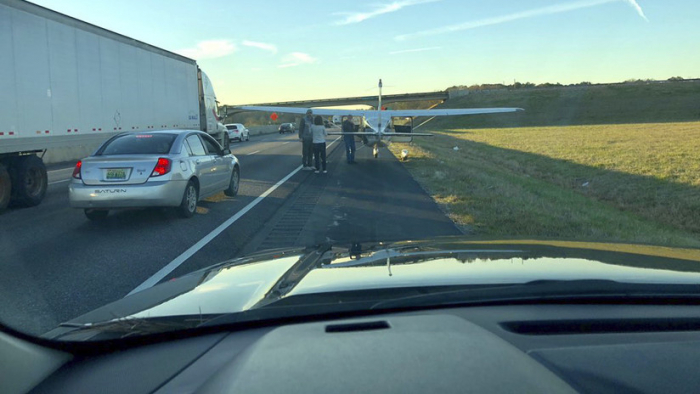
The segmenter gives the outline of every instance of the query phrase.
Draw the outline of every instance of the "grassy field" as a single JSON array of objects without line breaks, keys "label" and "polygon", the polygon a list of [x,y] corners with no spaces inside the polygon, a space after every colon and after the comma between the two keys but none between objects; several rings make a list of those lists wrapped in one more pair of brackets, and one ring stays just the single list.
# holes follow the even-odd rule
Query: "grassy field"
[{"label": "grassy field", "polygon": [[[406,147],[412,154],[405,166],[448,213],[468,233],[486,237],[533,237],[660,244],[670,246],[700,247],[700,122],[650,123],[646,117],[641,123],[628,123],[620,113],[613,124],[555,126],[562,120],[550,115],[549,126],[496,128],[494,123],[505,122],[505,115],[478,129],[464,129],[465,121],[461,120],[462,128],[449,128],[460,121],[454,119],[441,123],[429,123],[422,131],[440,129],[435,137],[414,140],[411,145],[393,144],[390,148],[395,154]],[[603,108],[573,123],[586,124],[602,117]],[[528,124],[547,123],[547,118],[531,114]],[[676,113],[663,119],[675,119],[680,116]],[[611,111],[606,111],[608,119],[614,115]]]}]

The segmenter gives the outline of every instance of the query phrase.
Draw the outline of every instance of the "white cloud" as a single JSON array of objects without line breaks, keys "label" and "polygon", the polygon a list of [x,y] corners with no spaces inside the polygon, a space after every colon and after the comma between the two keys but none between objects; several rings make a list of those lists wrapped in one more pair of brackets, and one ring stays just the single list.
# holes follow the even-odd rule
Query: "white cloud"
[{"label": "white cloud", "polygon": [[284,68],[293,67],[306,64],[310,64],[314,63],[318,60],[312,57],[308,54],[299,52],[293,52],[283,57],[282,62],[277,68]]},{"label": "white cloud", "polygon": [[242,45],[259,49],[271,52],[271,53],[276,54],[278,51],[277,47],[273,44],[243,40]]},{"label": "white cloud", "polygon": [[402,50],[390,52],[388,53],[391,55],[403,54],[408,53],[421,52],[435,50],[441,49],[441,47],[436,47],[421,48],[411,49]]},{"label": "white cloud", "polygon": [[582,0],[573,2],[554,5],[500,16],[467,22],[460,24],[453,25],[396,36],[394,40],[401,41],[418,37],[430,36],[477,28],[506,23],[518,20],[573,11],[617,2],[624,2],[633,6],[641,16],[646,20],[643,12],[635,0]]},{"label": "white cloud", "polygon": [[634,8],[640,16],[641,17],[647,21],[648,21],[648,19],[644,13],[640,5],[634,0],[625,0],[628,4]]},{"label": "white cloud", "polygon": [[208,40],[199,42],[194,48],[189,48],[181,49],[176,52],[184,56],[197,60],[218,58],[226,56],[236,51],[237,47],[229,40]]},{"label": "white cloud", "polygon": [[344,19],[335,22],[336,25],[344,25],[363,22],[368,19],[376,17],[381,15],[398,11],[406,7],[427,3],[437,2],[442,0],[401,0],[379,5],[372,11],[364,12],[343,12],[335,13],[335,15],[345,15]]}]

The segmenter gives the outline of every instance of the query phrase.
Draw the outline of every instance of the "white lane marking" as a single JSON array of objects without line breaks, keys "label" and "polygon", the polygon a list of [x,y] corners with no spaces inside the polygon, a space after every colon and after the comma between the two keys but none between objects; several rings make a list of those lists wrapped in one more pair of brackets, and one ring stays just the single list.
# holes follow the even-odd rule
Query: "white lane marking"
[{"label": "white lane marking", "polygon": [[73,171],[74,167],[66,167],[66,168],[50,170],[47,170],[47,173],[53,173],[64,172]]},{"label": "white lane marking", "polygon": [[280,186],[301,170],[301,165],[294,170],[266,191],[245,207],[223,223],[164,267],[140,285],[126,295],[128,296],[151,287],[156,284],[188,259],[244,215],[257,205],[265,198],[273,192]]},{"label": "white lane marking", "polygon": [[[264,150],[271,149],[269,148],[265,148],[267,149],[262,149],[246,154],[247,155],[253,155],[258,153]],[[279,146],[285,145],[292,142],[293,141],[286,141],[288,142],[284,142],[278,145]],[[272,141],[263,141],[266,142],[274,142]]]},{"label": "white lane marking", "polygon": [[47,170],[48,186],[60,183],[68,182],[71,178],[74,167],[66,167],[66,168]]},{"label": "white lane marking", "polygon": [[[151,287],[155,285],[215,238],[258,204],[288,180],[302,169],[301,165],[294,170],[278,182],[233,216],[227,220],[188,249],[133,290],[126,295],[131,295]],[[329,147],[340,139],[339,137],[328,145]]]}]

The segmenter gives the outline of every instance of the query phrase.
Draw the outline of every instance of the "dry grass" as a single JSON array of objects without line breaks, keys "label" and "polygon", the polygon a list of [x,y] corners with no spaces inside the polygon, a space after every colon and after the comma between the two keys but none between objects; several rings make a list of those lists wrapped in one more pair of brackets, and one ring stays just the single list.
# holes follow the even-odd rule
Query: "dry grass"
[{"label": "dry grass", "polygon": [[[453,219],[471,233],[487,236],[543,237],[660,244],[664,245],[700,247],[700,122],[633,124],[462,130],[442,130],[433,138],[417,139],[409,148],[412,157],[406,165],[419,182],[447,209]],[[395,143],[391,149],[396,153],[407,146]]]}]

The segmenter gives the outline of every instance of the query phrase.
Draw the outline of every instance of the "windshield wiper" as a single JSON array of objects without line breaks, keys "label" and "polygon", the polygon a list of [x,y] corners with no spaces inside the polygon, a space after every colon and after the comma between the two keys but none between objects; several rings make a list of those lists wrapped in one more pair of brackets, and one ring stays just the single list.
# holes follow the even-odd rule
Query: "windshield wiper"
[{"label": "windshield wiper", "polygon": [[539,280],[518,284],[507,284],[490,286],[486,287],[482,286],[463,289],[433,292],[381,301],[372,305],[370,309],[418,308],[432,306],[459,305],[494,303],[532,302],[548,302],[552,301],[571,302],[586,300],[615,299],[622,300],[657,299],[667,299],[700,300],[700,285],[650,284],[623,283],[611,280]]},{"label": "windshield wiper", "polygon": [[60,323],[59,326],[71,330],[61,335],[70,335],[77,332],[93,331],[97,333],[101,333],[120,338],[153,334],[171,331],[189,329],[198,327],[220,315],[181,315],[183,316],[147,317],[132,317],[116,318],[112,320],[93,323],[76,323],[68,322]]}]

